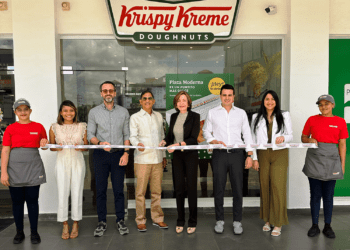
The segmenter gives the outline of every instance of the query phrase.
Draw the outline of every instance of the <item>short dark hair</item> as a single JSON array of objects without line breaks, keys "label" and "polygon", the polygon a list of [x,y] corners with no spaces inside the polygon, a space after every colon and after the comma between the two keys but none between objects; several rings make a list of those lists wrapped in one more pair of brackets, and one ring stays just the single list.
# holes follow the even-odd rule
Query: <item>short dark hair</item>
[{"label": "short dark hair", "polygon": [[220,96],[222,94],[222,90],[225,89],[229,89],[233,90],[233,95],[235,95],[235,91],[233,86],[229,84],[225,84],[221,87],[220,92]]},{"label": "short dark hair", "polygon": [[177,107],[177,103],[181,95],[185,95],[187,99],[188,105],[189,107],[187,109],[188,111],[191,110],[192,101],[190,95],[188,93],[184,91],[179,91],[181,92],[178,92],[176,96],[175,96],[173,100],[173,104],[175,108],[175,110],[179,112],[179,109]]},{"label": "short dark hair", "polygon": [[100,85],[100,92],[102,92],[102,86],[105,84],[109,84],[113,85],[115,91],[116,91],[116,87],[115,83],[114,83],[110,81],[106,81],[101,84]]},{"label": "short dark hair", "polygon": [[145,90],[141,93],[140,97],[140,101],[141,100],[143,96],[147,93],[150,93],[152,95],[153,99],[154,97],[153,93],[149,90]]}]

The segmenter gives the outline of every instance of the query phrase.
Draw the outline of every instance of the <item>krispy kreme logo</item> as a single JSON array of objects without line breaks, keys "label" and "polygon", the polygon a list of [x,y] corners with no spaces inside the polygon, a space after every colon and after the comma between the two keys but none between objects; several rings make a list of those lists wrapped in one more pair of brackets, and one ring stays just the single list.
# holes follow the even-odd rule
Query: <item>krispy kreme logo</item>
[{"label": "krispy kreme logo", "polygon": [[106,0],[114,33],[118,39],[131,39],[137,43],[162,43],[166,42],[173,43],[186,43],[190,42],[197,43],[209,43],[213,42],[217,39],[230,39],[239,7],[239,0],[234,0],[230,1],[224,0],[188,1],[170,1],[120,0]]}]

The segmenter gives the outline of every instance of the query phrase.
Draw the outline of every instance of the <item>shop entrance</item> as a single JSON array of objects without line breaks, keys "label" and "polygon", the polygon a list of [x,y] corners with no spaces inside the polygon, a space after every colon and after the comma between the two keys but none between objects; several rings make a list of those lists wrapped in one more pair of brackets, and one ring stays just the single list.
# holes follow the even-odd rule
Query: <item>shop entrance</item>
[{"label": "shop entrance", "polygon": [[[233,73],[236,93],[235,105],[246,110],[249,117],[259,108],[261,96],[268,89],[274,89],[280,96],[281,90],[281,53],[282,43],[281,39],[255,40],[231,40],[224,42],[217,42],[211,45],[138,45],[131,42],[124,42],[112,39],[62,39],[61,44],[62,66],[69,66],[70,75],[63,74],[61,78],[62,100],[68,99],[74,102],[78,107],[80,121],[87,122],[87,116],[90,109],[102,102],[98,87],[104,81],[113,81],[118,85],[116,103],[128,109],[130,115],[139,111],[140,107],[138,103],[140,93],[146,89],[151,90],[155,96],[156,102],[154,109],[165,116],[166,109],[165,98],[166,74],[212,74]],[[199,206],[213,206],[213,191],[211,159],[205,159],[200,161],[198,168],[198,181],[197,185]],[[93,174],[90,170],[92,166],[91,151],[85,154],[86,169],[87,167],[84,189],[84,215],[96,215]],[[176,207],[173,190],[172,171],[171,161],[170,160],[163,176],[162,189],[162,201],[165,207]],[[128,202],[128,208],[135,208],[135,185],[133,157],[133,152],[131,152],[127,169],[124,189]],[[244,197],[260,197],[258,172],[251,170],[245,172]],[[108,189],[108,214],[114,214],[113,194],[110,183]],[[232,205],[232,194],[229,181],[228,180],[225,195],[228,199],[227,206]],[[148,189],[146,196],[148,205],[150,197]]]}]

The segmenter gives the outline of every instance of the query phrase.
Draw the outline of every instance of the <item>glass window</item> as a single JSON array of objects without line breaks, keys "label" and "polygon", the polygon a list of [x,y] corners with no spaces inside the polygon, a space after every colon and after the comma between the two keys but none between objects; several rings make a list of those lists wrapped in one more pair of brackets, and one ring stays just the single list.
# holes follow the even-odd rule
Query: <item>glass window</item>
[{"label": "glass window", "polygon": [[116,40],[82,40],[62,40],[61,46],[62,52],[62,66],[72,66],[74,70],[121,70],[125,65],[124,47],[119,44],[123,44],[123,42],[120,43]]},{"label": "glass window", "polygon": [[[154,109],[165,115],[165,80],[166,74],[194,74],[233,73],[236,93],[235,105],[247,111],[249,117],[258,110],[262,95],[269,89],[275,90],[279,96],[281,92],[281,53],[282,43],[280,39],[256,39],[252,40],[231,40],[224,42],[217,42],[211,45],[179,45],[175,46],[167,45],[136,45],[131,42],[119,42],[115,40],[62,40],[62,66],[73,66],[73,75],[62,75],[62,93],[63,99],[70,99],[78,106],[80,121],[87,121],[88,110],[102,102],[99,92],[98,87],[103,81],[110,80],[118,84],[116,101],[122,106],[128,109],[131,116],[140,110],[139,96],[142,91],[148,89],[152,91],[155,96],[156,102]],[[199,163],[198,180],[198,197],[212,197],[213,191],[211,159],[201,159]],[[84,190],[85,203],[84,208],[84,214],[94,214],[95,194],[93,180],[92,156],[91,153],[86,155],[87,166],[92,170],[86,175]],[[244,196],[260,196],[258,172],[251,170],[244,170]],[[125,189],[129,201],[135,199],[135,183],[133,167],[133,154],[131,150],[126,174]],[[163,191],[162,198],[173,198],[173,188],[171,160],[164,173],[162,187]],[[110,182],[108,188],[108,213],[114,213],[113,198]],[[228,180],[225,196],[232,197],[231,187]],[[146,199],[150,198],[149,189],[146,194]]]},{"label": "glass window", "polygon": [[[13,111],[13,104],[15,100],[15,86],[13,66],[14,66],[13,53],[13,39],[0,39],[0,154],[1,156],[2,142],[3,135],[5,130],[8,125],[13,123],[17,120]],[[10,195],[6,186],[0,185],[0,214],[3,216],[12,216],[12,204]],[[0,165],[1,168],[1,162]]]}]

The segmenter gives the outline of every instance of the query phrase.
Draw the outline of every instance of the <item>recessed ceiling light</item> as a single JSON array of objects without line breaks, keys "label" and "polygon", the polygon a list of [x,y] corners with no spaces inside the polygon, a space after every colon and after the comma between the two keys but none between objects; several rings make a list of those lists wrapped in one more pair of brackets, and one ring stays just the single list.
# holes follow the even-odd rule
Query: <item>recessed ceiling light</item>
[{"label": "recessed ceiling light", "polygon": [[186,63],[188,63],[187,61]]},{"label": "recessed ceiling light", "polygon": [[229,48],[231,47],[226,47]]},{"label": "recessed ceiling light", "polygon": [[148,50],[150,47],[147,47]]},{"label": "recessed ceiling light", "polygon": [[193,47],[190,47],[191,50]]}]

